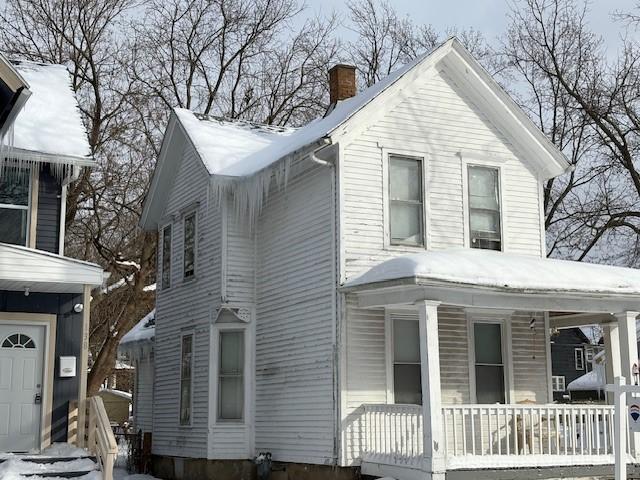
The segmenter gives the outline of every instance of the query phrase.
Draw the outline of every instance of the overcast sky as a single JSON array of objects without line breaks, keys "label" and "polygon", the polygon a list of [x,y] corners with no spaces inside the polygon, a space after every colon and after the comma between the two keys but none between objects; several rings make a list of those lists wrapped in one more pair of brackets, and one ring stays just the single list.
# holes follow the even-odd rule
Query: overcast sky
[{"label": "overcast sky", "polygon": [[[488,41],[493,41],[505,31],[508,21],[509,4],[518,3],[511,0],[389,0],[399,13],[406,15],[417,23],[431,23],[437,30],[442,31],[449,27],[455,26],[461,29],[472,27],[482,32]],[[619,42],[617,41],[623,30],[623,25],[612,20],[611,14],[616,11],[630,11],[636,5],[636,0],[592,0],[590,4],[590,21],[595,31],[603,36],[608,50],[613,53]],[[307,4],[315,12],[326,12],[332,8],[340,12],[345,12],[345,0],[307,0]]]}]

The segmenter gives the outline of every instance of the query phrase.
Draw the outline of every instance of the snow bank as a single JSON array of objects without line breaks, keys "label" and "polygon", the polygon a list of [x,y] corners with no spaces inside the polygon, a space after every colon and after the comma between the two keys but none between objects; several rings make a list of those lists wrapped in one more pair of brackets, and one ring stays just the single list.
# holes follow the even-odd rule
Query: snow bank
[{"label": "snow bank", "polygon": [[14,67],[26,81],[32,94],[14,121],[12,148],[33,152],[70,157],[88,158],[91,154],[87,133],[83,123],[76,98],[72,88],[69,72],[63,65],[48,65],[22,61],[14,63]]},{"label": "snow bank", "polygon": [[100,388],[99,393],[111,394],[118,397],[131,401],[132,399],[132,394],[128,392],[123,391],[114,389],[110,389]]},{"label": "snow bank", "polygon": [[587,263],[518,255],[478,249],[453,249],[441,251],[431,251],[397,257],[380,263],[361,275],[347,282],[346,286],[351,287],[380,282],[403,279],[415,279],[419,281],[433,281],[454,284],[533,292],[579,292],[617,294],[640,294],[640,271],[635,269],[600,265]]},{"label": "snow bank", "polygon": [[48,464],[40,464],[21,460],[18,456],[7,460],[0,464],[0,478],[4,480],[12,475],[16,476],[24,474],[47,474],[67,472],[87,471],[98,470],[97,464],[88,458],[78,459],[66,462],[56,462]]}]

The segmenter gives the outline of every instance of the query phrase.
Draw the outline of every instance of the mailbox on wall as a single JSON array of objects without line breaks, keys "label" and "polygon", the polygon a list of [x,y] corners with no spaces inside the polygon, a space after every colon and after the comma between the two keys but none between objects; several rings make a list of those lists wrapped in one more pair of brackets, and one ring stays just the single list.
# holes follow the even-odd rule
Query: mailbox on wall
[{"label": "mailbox on wall", "polygon": [[76,377],[76,356],[59,356],[59,377],[63,378],[68,377]]}]

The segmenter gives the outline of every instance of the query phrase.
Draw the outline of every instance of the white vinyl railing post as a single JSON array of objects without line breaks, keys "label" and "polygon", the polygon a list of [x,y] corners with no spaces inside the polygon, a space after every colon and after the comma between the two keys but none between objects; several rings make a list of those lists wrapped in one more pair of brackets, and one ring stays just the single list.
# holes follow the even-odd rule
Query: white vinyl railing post
[{"label": "white vinyl railing post", "polygon": [[626,384],[625,377],[616,377],[614,380],[614,386],[616,387],[613,392],[614,396],[615,409],[614,422],[614,444],[615,466],[615,480],[626,480],[626,437],[626,393],[622,387]]}]

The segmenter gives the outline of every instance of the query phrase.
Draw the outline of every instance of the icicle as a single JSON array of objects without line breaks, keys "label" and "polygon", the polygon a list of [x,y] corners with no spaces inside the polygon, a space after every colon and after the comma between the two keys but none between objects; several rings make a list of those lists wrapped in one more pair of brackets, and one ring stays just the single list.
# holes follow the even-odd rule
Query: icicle
[{"label": "icicle", "polygon": [[268,197],[272,182],[274,182],[277,189],[286,188],[292,158],[288,157],[248,177],[238,177],[212,176],[210,184],[210,195],[220,206],[224,196],[231,196],[235,217],[238,222],[246,217],[251,230],[255,225],[263,205]]}]

